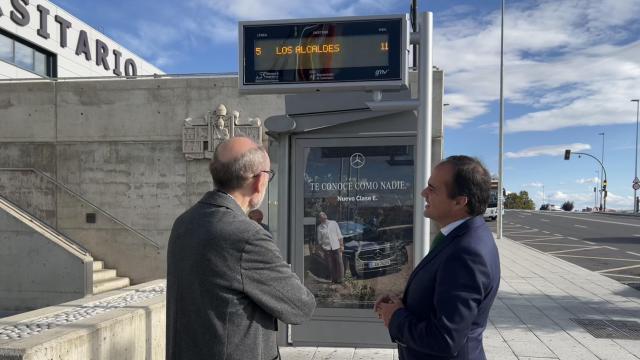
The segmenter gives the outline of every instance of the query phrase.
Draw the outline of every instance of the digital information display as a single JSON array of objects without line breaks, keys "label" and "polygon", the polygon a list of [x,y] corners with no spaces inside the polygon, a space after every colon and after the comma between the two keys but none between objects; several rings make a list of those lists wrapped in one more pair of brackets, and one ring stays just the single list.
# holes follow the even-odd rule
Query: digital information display
[{"label": "digital information display", "polygon": [[405,14],[389,17],[363,17],[282,21],[240,22],[240,90],[246,92],[268,93],[273,92],[291,92],[326,89],[378,89],[406,87],[407,67],[407,20]]}]

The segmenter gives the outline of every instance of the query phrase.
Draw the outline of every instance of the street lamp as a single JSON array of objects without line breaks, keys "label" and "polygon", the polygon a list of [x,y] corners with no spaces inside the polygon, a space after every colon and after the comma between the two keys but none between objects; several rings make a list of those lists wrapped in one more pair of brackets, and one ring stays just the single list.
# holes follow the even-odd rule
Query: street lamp
[{"label": "street lamp", "polygon": [[504,206],[503,204],[504,198],[501,189],[504,189],[503,176],[503,157],[504,147],[503,143],[504,139],[503,131],[504,123],[504,98],[503,93],[504,65],[504,20],[505,0],[501,0],[501,36],[500,59],[500,108],[499,131],[499,166],[498,189],[498,204],[497,208],[498,212],[497,217],[497,239],[502,239],[503,223],[503,217],[502,215]]},{"label": "street lamp", "polygon": [[636,188],[639,186],[636,185],[638,178],[637,168],[638,164],[638,123],[640,115],[640,99],[632,99],[631,102],[636,102],[637,106],[636,127],[636,136],[635,143],[636,141],[635,154],[635,160],[634,183],[634,187],[633,185],[634,191],[633,201],[634,207],[634,213],[638,213],[639,209],[638,210],[637,192]]},{"label": "street lamp", "polygon": [[[572,154],[582,155],[588,156],[592,158],[597,161],[600,165],[602,170],[604,173],[604,181],[603,181],[601,201],[604,199],[604,205],[601,204],[602,208],[602,211],[606,212],[606,194],[607,178],[606,169],[605,169],[603,164],[599,159],[594,156],[587,153],[575,152]],[[564,160],[570,160],[571,153],[571,149],[566,149],[564,155]]]}]

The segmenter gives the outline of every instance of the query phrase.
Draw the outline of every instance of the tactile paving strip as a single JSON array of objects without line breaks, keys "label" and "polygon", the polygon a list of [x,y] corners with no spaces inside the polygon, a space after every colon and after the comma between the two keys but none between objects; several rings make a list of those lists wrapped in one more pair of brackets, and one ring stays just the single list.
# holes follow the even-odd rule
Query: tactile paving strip
[{"label": "tactile paving strip", "polygon": [[45,331],[63,325],[65,325],[116,309],[122,308],[132,304],[164,294],[166,291],[166,285],[161,285],[152,287],[140,289],[118,296],[93,303],[89,303],[54,315],[11,325],[0,326],[0,340],[17,340],[40,334]]}]

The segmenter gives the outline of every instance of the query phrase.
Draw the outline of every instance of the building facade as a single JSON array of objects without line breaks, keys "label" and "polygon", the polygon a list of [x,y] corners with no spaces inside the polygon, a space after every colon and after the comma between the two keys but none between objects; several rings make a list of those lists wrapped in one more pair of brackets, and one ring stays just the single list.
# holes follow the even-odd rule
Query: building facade
[{"label": "building facade", "polygon": [[42,0],[0,0],[0,79],[24,79],[44,77],[55,78],[115,76],[127,76],[163,74],[161,70],[103,34],[51,2]]}]

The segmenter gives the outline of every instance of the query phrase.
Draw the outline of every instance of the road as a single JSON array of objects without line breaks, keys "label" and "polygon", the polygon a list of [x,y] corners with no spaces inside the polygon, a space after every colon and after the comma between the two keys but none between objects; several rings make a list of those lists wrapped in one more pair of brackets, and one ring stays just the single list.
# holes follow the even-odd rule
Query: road
[{"label": "road", "polygon": [[[609,277],[627,285],[640,289],[640,217],[633,217],[571,212],[541,211],[529,211],[507,210],[504,217],[503,235],[510,239]],[[496,222],[489,222],[490,227],[495,231]]]}]

